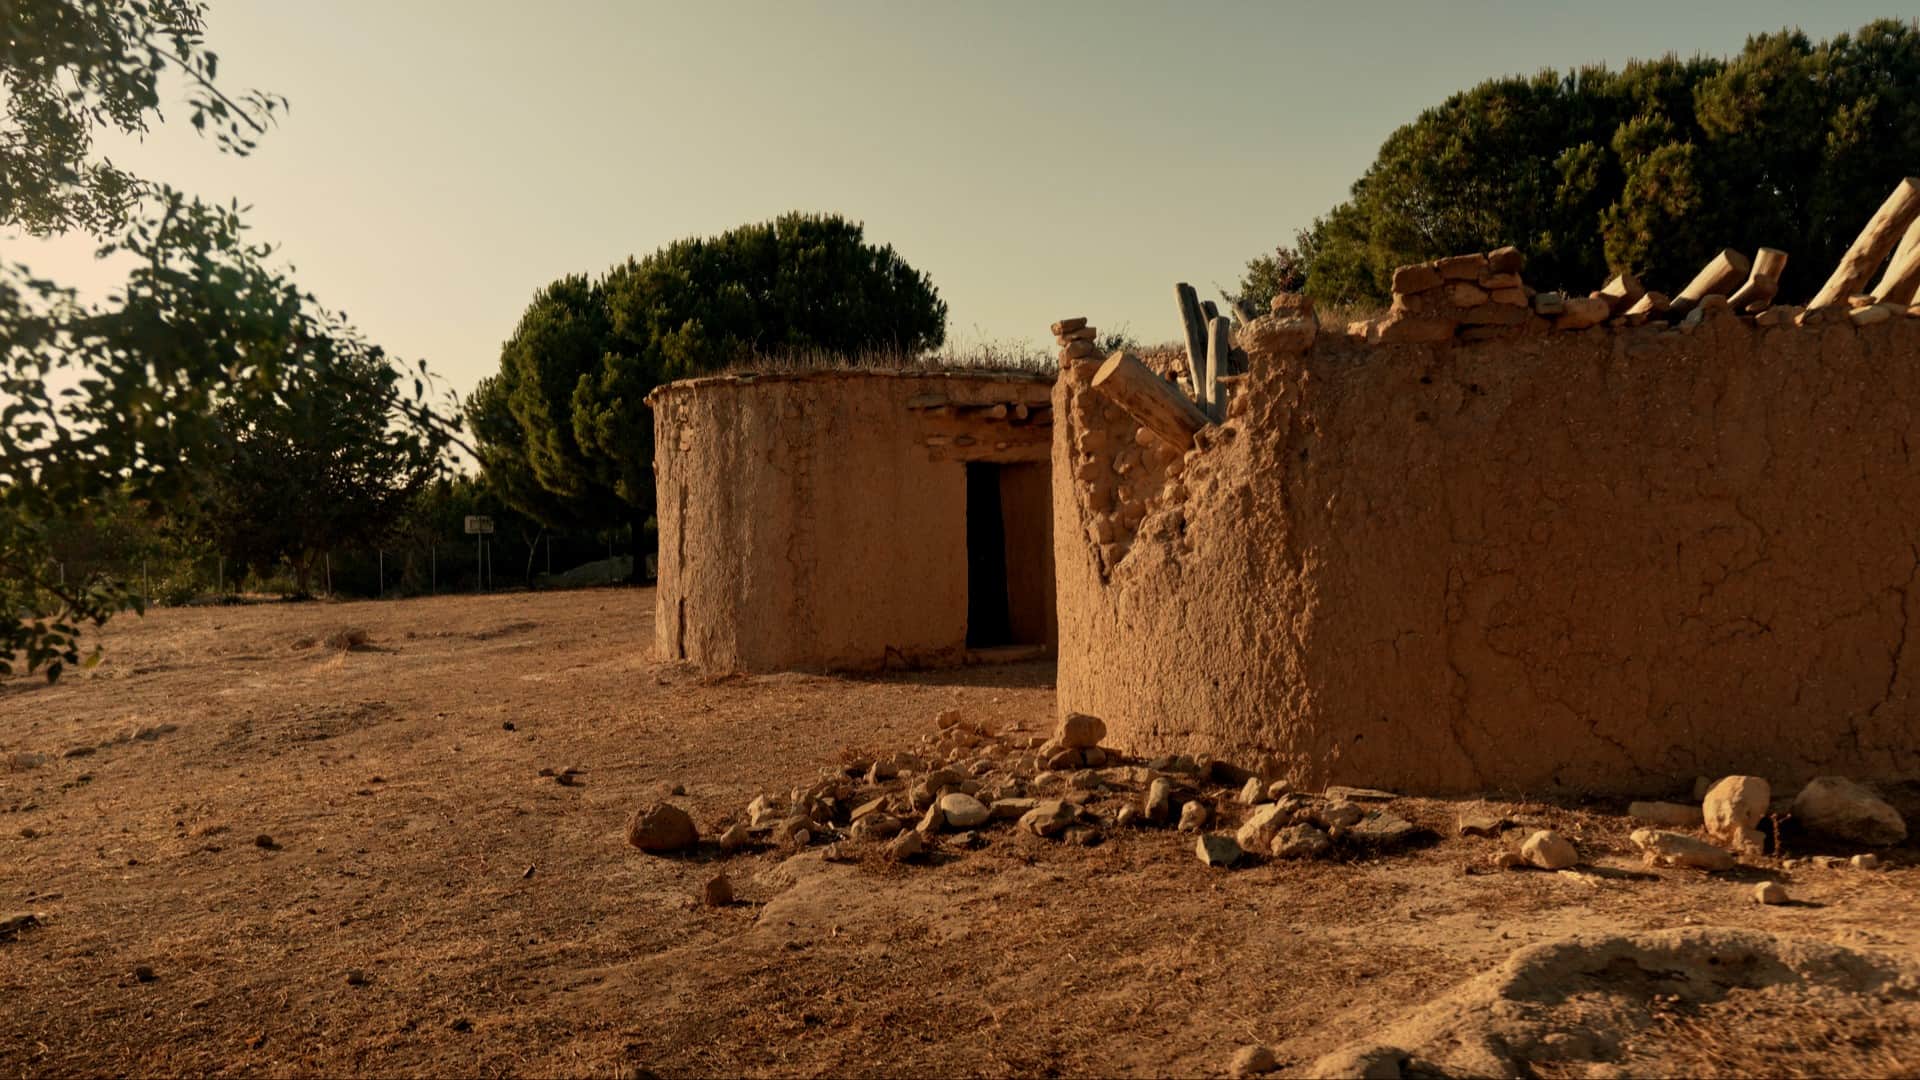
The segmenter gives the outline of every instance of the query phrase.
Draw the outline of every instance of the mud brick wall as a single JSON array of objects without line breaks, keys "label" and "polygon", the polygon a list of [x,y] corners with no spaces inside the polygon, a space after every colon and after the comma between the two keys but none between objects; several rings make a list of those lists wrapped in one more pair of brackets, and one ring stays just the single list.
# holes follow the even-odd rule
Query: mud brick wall
[{"label": "mud brick wall", "polygon": [[1670,793],[1696,776],[1751,772],[1791,784],[1822,773],[1881,779],[1920,775],[1920,589],[1920,317],[1802,326],[1735,317],[1721,304],[1683,326],[1597,326],[1565,333],[1513,325],[1505,338],[1390,344],[1394,335],[1321,333],[1312,348],[1255,352],[1224,423],[1203,428],[1172,481],[1142,464],[1142,484],[1127,483],[1131,433],[1089,386],[1095,364],[1069,366],[1055,389],[1055,529],[1060,623],[1059,708],[1102,716],[1113,744],[1132,753],[1211,752],[1311,786],[1346,783],[1415,791]]},{"label": "mud brick wall", "polygon": [[1012,374],[827,371],[710,377],[671,384],[654,392],[659,576],[656,598],[656,654],[716,671],[872,669],[956,664],[965,660],[968,620],[968,462],[1001,465],[1009,587],[1020,592],[1011,615],[1019,630],[1053,639],[1053,584],[1049,456],[1052,433],[1050,378]]}]

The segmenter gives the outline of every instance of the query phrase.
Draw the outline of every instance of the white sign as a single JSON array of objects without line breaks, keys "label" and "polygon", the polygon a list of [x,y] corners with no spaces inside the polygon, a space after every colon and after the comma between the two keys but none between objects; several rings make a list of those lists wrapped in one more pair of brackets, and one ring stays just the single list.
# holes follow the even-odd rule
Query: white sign
[{"label": "white sign", "polygon": [[494,526],[491,516],[475,515],[467,515],[465,519],[465,533],[470,534],[493,534]]}]

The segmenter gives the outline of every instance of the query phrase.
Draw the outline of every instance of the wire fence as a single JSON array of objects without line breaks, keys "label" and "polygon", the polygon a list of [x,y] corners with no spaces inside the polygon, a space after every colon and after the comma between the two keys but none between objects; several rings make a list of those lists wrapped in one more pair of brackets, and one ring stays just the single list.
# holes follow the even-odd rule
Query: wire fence
[{"label": "wire fence", "polygon": [[[55,576],[63,582],[114,579],[143,598],[149,607],[209,602],[244,594],[313,595],[347,599],[395,599],[404,597],[621,584],[632,579],[631,543],[624,534],[572,535],[545,531],[533,536],[488,535],[424,539],[321,553],[309,559],[304,587],[295,568],[283,565],[268,575],[252,573],[211,552],[76,553],[54,559]],[[646,557],[643,578],[651,578],[654,559]]]}]

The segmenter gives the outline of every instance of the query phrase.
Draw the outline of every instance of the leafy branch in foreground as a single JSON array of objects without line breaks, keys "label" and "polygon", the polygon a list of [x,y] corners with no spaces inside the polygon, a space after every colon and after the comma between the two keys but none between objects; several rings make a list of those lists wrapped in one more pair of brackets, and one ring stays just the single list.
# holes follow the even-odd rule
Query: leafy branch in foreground
[{"label": "leafy branch in foreground", "polygon": [[252,90],[230,95],[217,84],[218,56],[203,46],[205,4],[192,0],[0,0],[0,227],[16,226],[41,236],[80,229],[100,236],[122,229],[154,187],[100,155],[94,141],[101,131],[143,136],[161,116],[162,80],[173,76],[185,84],[189,123],[227,151],[244,157],[288,104],[282,96]]},{"label": "leafy branch in foreground", "polygon": [[[265,262],[270,249],[248,241],[235,209],[208,206],[163,189],[157,216],[136,221],[101,255],[130,254],[134,267],[123,292],[99,307],[82,305],[73,294],[16,266],[0,266],[0,674],[44,668],[51,679],[81,660],[80,631],[141,602],[125,584],[107,580],[62,581],[45,556],[47,527],[112,497],[189,519],[209,506],[208,481],[260,441],[259,418],[340,400],[347,391],[377,400],[376,421],[362,419],[356,438],[395,447],[398,461],[431,460],[455,435],[459,422],[450,401],[442,414],[428,400],[434,386],[423,362],[403,375],[382,352]],[[325,491],[305,491],[299,497],[327,500]]]}]

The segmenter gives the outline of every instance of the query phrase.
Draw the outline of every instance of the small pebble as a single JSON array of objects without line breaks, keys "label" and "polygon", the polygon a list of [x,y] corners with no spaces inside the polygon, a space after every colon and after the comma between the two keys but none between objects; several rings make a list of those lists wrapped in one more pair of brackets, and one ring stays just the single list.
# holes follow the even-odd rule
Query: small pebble
[{"label": "small pebble", "polygon": [[1850,860],[1851,867],[1861,870],[1871,870],[1878,869],[1881,864],[1881,858],[1875,853],[1861,853],[1853,856]]},{"label": "small pebble", "polygon": [[1753,897],[1755,902],[1765,905],[1779,905],[1788,902],[1788,895],[1785,887],[1776,882],[1768,881],[1757,885],[1754,890]]},{"label": "small pebble", "polygon": [[149,983],[156,980],[157,976],[152,967],[147,965],[139,965],[134,968],[132,974],[135,980],[140,983]]},{"label": "small pebble", "polygon": [[271,836],[267,834],[261,834],[256,837],[254,842],[257,847],[266,850],[278,850],[279,846]]},{"label": "small pebble", "polygon": [[731,904],[735,897],[734,889],[729,878],[723,873],[715,876],[706,881],[703,887],[702,898],[706,905],[712,907],[722,907]]}]

